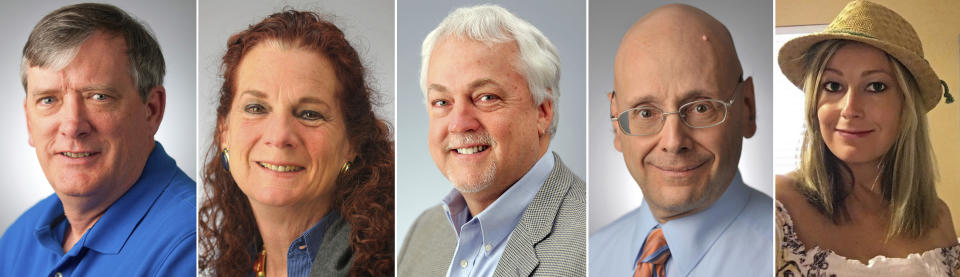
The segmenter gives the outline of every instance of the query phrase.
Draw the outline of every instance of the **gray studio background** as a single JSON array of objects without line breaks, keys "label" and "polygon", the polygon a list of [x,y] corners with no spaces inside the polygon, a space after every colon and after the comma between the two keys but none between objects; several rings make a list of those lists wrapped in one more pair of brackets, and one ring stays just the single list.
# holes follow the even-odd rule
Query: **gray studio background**
[{"label": "gray studio background", "polygon": [[[6,97],[4,101],[0,101],[0,129],[3,133],[0,140],[5,158],[0,173],[4,193],[0,194],[0,230],[4,230],[22,213],[37,202],[53,193],[51,188],[43,173],[33,148],[29,146],[23,103],[25,92],[21,84],[19,73],[22,50],[33,27],[42,17],[60,7],[81,1],[35,1],[3,1],[0,5],[0,26],[4,26],[2,33],[4,38],[0,46],[0,89]],[[110,0],[101,2],[116,5],[144,23],[152,30],[161,47],[166,63],[166,75],[163,82],[166,92],[166,106],[163,120],[155,139],[162,143],[167,153],[175,159],[179,167],[192,178],[196,180],[196,125],[195,16],[195,2],[191,0],[163,1],[151,1],[139,0],[131,1]]]},{"label": "gray studio background", "polygon": [[[438,169],[430,156],[427,143],[428,121],[424,99],[419,87],[420,52],[423,39],[455,8],[489,2],[465,1],[438,1],[415,0],[402,2],[397,11],[397,48],[398,58],[397,107],[398,111],[397,168],[396,251],[399,251],[408,230],[418,215],[429,207],[439,204],[442,197],[453,188]],[[585,15],[585,0],[564,0],[560,1],[489,1],[503,7],[537,27],[558,49],[561,60],[560,100],[558,114],[559,124],[556,136],[552,139],[551,148],[560,155],[566,165],[577,175],[586,180],[585,91]]]},{"label": "gray studio background", "polygon": [[[383,106],[376,111],[379,116],[394,125],[394,16],[393,1],[373,0],[333,1],[247,1],[201,0],[199,4],[199,42],[198,51],[199,107],[197,157],[201,171],[206,161],[206,156],[211,143],[216,121],[217,94],[222,83],[220,76],[220,60],[225,53],[227,40],[230,35],[246,29],[250,25],[258,23],[272,13],[279,12],[286,8],[314,11],[335,24],[344,31],[347,38],[363,60],[369,75],[368,81],[382,97]],[[202,202],[202,186],[198,191]]]},{"label": "gray studio background", "polygon": [[670,1],[614,1],[590,0],[590,22],[589,127],[590,156],[589,205],[589,228],[591,233],[639,206],[642,198],[641,191],[627,170],[622,155],[613,146],[613,130],[609,118],[609,103],[605,94],[613,88],[613,60],[622,36],[640,17],[655,8],[671,2],[685,3],[702,9],[723,23],[731,32],[744,72],[744,77],[753,76],[757,113],[757,132],[753,138],[745,140],[739,166],[744,182],[768,195],[773,196],[772,147],[772,79],[773,61],[771,52],[772,46],[772,2],[767,0],[741,0],[719,1],[704,0]]}]

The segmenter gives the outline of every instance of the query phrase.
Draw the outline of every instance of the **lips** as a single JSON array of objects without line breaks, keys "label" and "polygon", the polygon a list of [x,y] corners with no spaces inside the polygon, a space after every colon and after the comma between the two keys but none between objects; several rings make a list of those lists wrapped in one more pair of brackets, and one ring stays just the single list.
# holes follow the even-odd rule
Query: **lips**
[{"label": "lips", "polygon": [[663,171],[674,172],[679,173],[688,172],[697,169],[706,163],[705,161],[700,163],[681,165],[669,165],[663,166],[654,164],[650,164],[654,167]]},{"label": "lips", "polygon": [[92,156],[99,154],[99,152],[89,151],[65,151],[61,152],[57,152],[57,154],[66,157],[75,159],[84,158]]},{"label": "lips", "polygon": [[845,137],[856,138],[865,137],[875,131],[873,130],[867,130],[845,129],[841,129],[837,128],[839,129],[835,129],[837,133]]},{"label": "lips", "polygon": [[301,166],[293,165],[286,165],[266,162],[261,161],[256,163],[263,168],[272,171],[284,173],[291,172],[296,172],[304,170],[305,168]]},{"label": "lips", "polygon": [[455,151],[459,154],[464,155],[469,155],[479,153],[489,149],[489,145],[476,145],[474,146],[460,147],[451,149],[451,151]]}]

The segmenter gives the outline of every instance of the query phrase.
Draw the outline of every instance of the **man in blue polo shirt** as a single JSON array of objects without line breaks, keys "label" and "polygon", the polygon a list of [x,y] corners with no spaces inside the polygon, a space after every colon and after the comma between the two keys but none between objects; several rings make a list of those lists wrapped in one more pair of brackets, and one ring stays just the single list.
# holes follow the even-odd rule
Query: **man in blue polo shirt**
[{"label": "man in blue polo shirt", "polygon": [[21,78],[26,91],[24,105],[29,135],[29,144],[34,148],[45,175],[55,193],[32,207],[7,229],[0,240],[0,276],[189,276],[195,274],[196,249],[195,244],[195,184],[153,138],[162,121],[166,95],[162,82],[165,68],[160,48],[152,34],[125,12],[113,6],[101,4],[79,4],[61,8],[44,17],[34,28],[23,51]]}]

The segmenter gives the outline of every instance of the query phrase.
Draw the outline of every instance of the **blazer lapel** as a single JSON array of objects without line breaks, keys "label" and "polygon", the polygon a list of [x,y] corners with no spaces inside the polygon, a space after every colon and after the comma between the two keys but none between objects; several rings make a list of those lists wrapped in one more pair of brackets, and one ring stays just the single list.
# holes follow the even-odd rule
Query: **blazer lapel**
[{"label": "blazer lapel", "polygon": [[567,171],[558,156],[554,153],[554,167],[544,183],[524,212],[518,224],[512,233],[493,276],[530,276],[539,264],[536,252],[536,245],[551,233],[560,205],[572,182],[566,179],[573,175]]}]

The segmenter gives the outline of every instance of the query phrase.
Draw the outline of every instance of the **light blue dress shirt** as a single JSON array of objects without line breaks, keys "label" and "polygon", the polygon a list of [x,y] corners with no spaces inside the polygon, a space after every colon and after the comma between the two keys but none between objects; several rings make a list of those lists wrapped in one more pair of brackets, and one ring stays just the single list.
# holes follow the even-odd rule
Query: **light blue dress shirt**
[{"label": "light blue dress shirt", "polygon": [[107,208],[97,222],[85,232],[69,251],[63,252],[62,241],[69,224],[65,217],[62,203],[56,194],[51,195],[28,210],[7,229],[0,241],[0,276],[192,276],[196,274],[196,183],[187,176],[165,152],[161,144],[156,143],[138,180],[129,190]]},{"label": "light blue dress shirt", "polygon": [[335,221],[340,214],[335,210],[326,214],[321,220],[298,237],[289,245],[287,255],[287,268],[288,276],[293,277],[304,276],[308,276],[310,272],[314,258],[317,254],[330,223]]},{"label": "light blue dress shirt", "polygon": [[448,219],[458,236],[458,244],[448,270],[447,276],[492,276],[503,253],[510,235],[519,222],[522,214],[540,189],[554,166],[554,160],[552,152],[548,150],[525,175],[509,188],[496,200],[492,204],[479,214],[471,218],[466,202],[460,192],[454,189],[441,201]]},{"label": "light blue dress shirt", "polygon": [[[700,212],[660,224],[671,254],[666,266],[666,275],[671,277],[678,276],[769,276],[773,275],[773,217],[772,198],[743,184],[738,171],[729,187],[713,205]],[[647,234],[658,224],[644,200],[641,206],[591,235],[589,243],[589,272],[591,276],[633,276]]]}]

